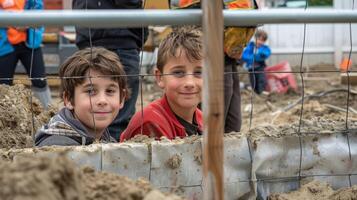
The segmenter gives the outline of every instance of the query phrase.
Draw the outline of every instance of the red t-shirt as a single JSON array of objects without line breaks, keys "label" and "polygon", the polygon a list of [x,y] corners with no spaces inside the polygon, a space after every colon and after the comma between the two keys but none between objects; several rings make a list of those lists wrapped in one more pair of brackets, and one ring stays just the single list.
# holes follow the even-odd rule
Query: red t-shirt
[{"label": "red t-shirt", "polygon": [[[141,134],[141,129],[143,135],[145,135],[159,139],[163,136],[167,137],[169,139],[173,139],[177,137],[183,138],[187,136],[185,128],[177,119],[175,115],[171,109],[167,101],[166,96],[164,96],[145,107],[143,111],[143,117],[141,111],[137,112],[132,118],[126,130],[122,133],[120,137],[120,141],[128,140],[136,135]],[[200,109],[197,108],[195,112],[195,120],[197,123],[198,127],[202,132],[203,128],[202,113]]]}]

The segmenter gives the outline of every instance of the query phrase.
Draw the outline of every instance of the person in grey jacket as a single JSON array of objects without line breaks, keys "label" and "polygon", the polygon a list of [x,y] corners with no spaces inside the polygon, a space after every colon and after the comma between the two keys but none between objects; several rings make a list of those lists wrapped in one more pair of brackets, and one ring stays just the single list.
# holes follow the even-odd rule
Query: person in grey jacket
[{"label": "person in grey jacket", "polygon": [[[139,92],[139,79],[140,69],[139,65],[140,61],[139,53],[143,45],[147,38],[148,32],[147,27],[129,28],[122,27],[104,28],[96,28],[76,27],[76,44],[79,49],[94,46],[100,46],[117,53],[128,77],[128,86],[131,91],[131,96],[125,103],[118,116],[108,128],[111,135],[113,137],[117,140],[119,140],[121,132],[123,132],[126,128],[132,116],[134,115],[136,103]],[[126,9],[142,9],[143,0],[72,0],[72,8],[75,9],[87,10],[94,9],[115,9],[119,11]]]},{"label": "person in grey jacket", "polygon": [[110,135],[107,128],[117,116],[125,101],[128,96],[128,91],[125,73],[117,55],[113,52],[109,51],[104,48],[88,48],[79,51],[70,57],[61,65],[59,75],[61,79],[61,92],[64,103],[64,107],[45,125],[35,134],[35,145],[40,146],[59,145],[63,146],[78,145],[87,145],[98,142],[108,143],[109,142],[117,142]]}]

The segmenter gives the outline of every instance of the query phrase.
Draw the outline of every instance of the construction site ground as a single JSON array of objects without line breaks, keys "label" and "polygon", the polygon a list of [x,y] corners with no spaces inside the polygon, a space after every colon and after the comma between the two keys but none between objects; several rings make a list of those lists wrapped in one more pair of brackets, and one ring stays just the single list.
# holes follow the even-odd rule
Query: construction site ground
[{"label": "construction site ground", "polygon": [[[303,73],[303,90],[302,87],[302,81],[299,74],[295,74],[296,80],[299,86],[299,91],[296,92],[291,90],[284,94],[276,94],[272,93],[259,95],[254,94],[250,89],[242,89],[241,93],[242,101],[242,133],[264,125],[277,126],[295,124],[299,122],[300,118],[305,121],[304,125],[309,124],[314,127],[316,132],[324,132],[324,126],[315,126],[316,122],[320,122],[321,119],[328,120],[329,126],[334,127],[340,126],[341,130],[345,128],[345,121],[348,116],[349,123],[357,122],[357,86],[349,86],[341,84],[340,72],[328,73]],[[54,78],[54,82],[48,81],[51,87],[54,104],[50,110],[44,111],[38,101],[33,98],[31,103],[29,99],[30,92],[26,87],[18,84],[12,87],[4,86],[0,86],[0,148],[3,149],[15,148],[19,149],[33,146],[32,134],[52,116],[53,116],[62,105],[59,97],[58,84],[58,79]],[[16,163],[11,167],[7,164],[1,165],[0,168],[11,170],[2,174],[8,174],[0,178],[0,180],[4,180],[9,188],[17,188],[14,184],[6,180],[15,180],[15,178],[9,175],[15,171],[22,177],[31,170],[22,166],[26,165],[40,167],[57,171],[59,178],[70,177],[65,174],[73,173],[77,176],[82,177],[89,173],[91,177],[97,176],[91,171],[85,171],[81,172],[65,169],[70,171],[61,171],[57,165],[43,164],[44,161],[33,161],[37,164]],[[139,110],[144,106],[161,96],[161,92],[152,79],[143,79],[141,90],[137,104],[137,110]],[[298,194],[291,194],[291,198],[286,196],[272,196],[272,199],[301,199],[302,195],[308,198],[311,193],[320,193],[323,195],[315,199],[326,199],[326,192],[321,192],[323,187],[333,195],[335,199],[339,199],[341,191],[335,192],[331,190],[328,186],[314,183],[302,188]],[[59,187],[67,191],[69,196],[62,199],[77,199],[75,192],[89,186],[77,185],[78,179],[69,180],[58,185],[59,181],[52,179],[48,179],[55,187]],[[134,187],[133,185],[138,184],[141,189],[135,189],[134,193],[139,195],[141,199],[153,189],[145,183],[146,187],[140,186],[141,183],[130,183],[128,187]],[[348,199],[357,198],[356,188],[352,188],[342,191],[344,198],[347,194]],[[101,196],[89,196],[92,195],[105,195],[97,190],[97,194],[88,193],[85,199],[93,199]],[[21,191],[22,186],[17,192],[23,194],[29,194],[32,192],[39,192],[41,190]],[[335,69],[331,66],[317,66],[316,70]],[[240,74],[241,81],[248,84],[247,74]],[[48,171],[41,175],[46,176],[52,175],[53,171]],[[117,175],[104,175],[106,180],[114,180],[109,177]],[[0,194],[5,194],[5,192],[10,190],[5,190],[0,189]],[[128,199],[132,197],[131,193],[122,199]],[[69,184],[74,184],[73,188],[65,188]],[[346,115],[347,101],[349,110],[348,115]],[[110,196],[106,199],[114,199],[115,196]],[[305,97],[302,105],[301,96]],[[96,187],[102,183],[96,183]],[[56,161],[55,162],[66,162],[68,161]],[[119,189],[113,191],[118,193]],[[303,113],[300,112],[303,106]],[[114,188],[120,188],[118,185]],[[34,197],[39,194],[33,194]],[[45,196],[50,194],[44,193]],[[23,162],[31,162],[27,160]]]}]

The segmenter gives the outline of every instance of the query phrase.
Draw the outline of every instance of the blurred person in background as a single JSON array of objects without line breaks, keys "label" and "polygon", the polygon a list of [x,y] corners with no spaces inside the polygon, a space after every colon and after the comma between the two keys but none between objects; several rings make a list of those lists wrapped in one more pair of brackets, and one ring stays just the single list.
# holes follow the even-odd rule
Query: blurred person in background
[{"label": "blurred person in background", "polygon": [[[41,46],[42,40],[42,35],[44,31],[44,27],[35,28],[25,27],[13,27],[0,27],[0,64],[1,68],[0,73],[0,84],[13,85],[13,78],[18,61],[20,60],[25,68],[26,72],[31,78],[32,86],[32,90],[34,94],[40,101],[46,110],[51,102],[51,94],[45,76],[45,68]],[[0,10],[19,12],[25,10],[39,10],[43,9],[43,0],[0,0]]]},{"label": "blurred person in background", "polygon": [[271,50],[269,46],[265,44],[268,38],[267,34],[264,30],[260,29],[255,32],[255,41],[251,41],[244,50],[242,57],[242,61],[246,63],[245,68],[250,72],[249,75],[251,86],[257,94],[261,94],[265,89],[266,83],[266,79],[264,71],[265,67],[267,66],[265,61],[268,59],[271,54]]}]

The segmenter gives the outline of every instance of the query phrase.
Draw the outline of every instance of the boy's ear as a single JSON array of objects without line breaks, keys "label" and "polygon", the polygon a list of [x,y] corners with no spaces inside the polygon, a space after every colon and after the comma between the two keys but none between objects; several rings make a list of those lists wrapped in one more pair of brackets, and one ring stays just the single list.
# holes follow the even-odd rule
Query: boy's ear
[{"label": "boy's ear", "polygon": [[67,94],[65,93],[67,92],[63,92],[62,97],[64,102],[64,106],[70,110],[73,110],[74,108],[70,100],[69,99]]},{"label": "boy's ear", "polygon": [[156,67],[154,71],[156,81],[158,86],[162,89],[164,88],[164,84],[162,80],[162,74]]},{"label": "boy's ear", "polygon": [[120,108],[118,109],[122,109],[124,105],[125,100],[122,100],[120,103]]}]

